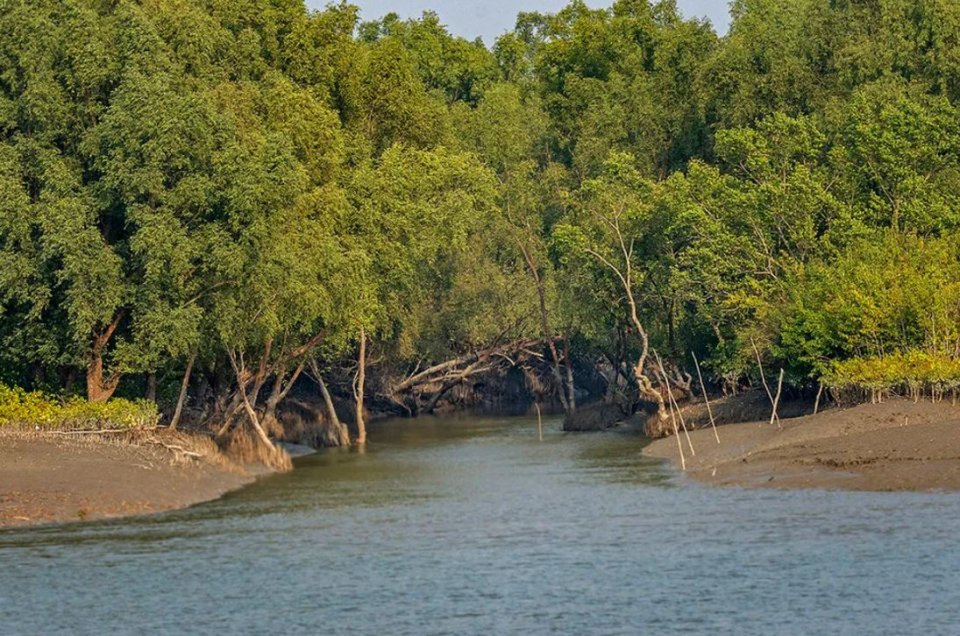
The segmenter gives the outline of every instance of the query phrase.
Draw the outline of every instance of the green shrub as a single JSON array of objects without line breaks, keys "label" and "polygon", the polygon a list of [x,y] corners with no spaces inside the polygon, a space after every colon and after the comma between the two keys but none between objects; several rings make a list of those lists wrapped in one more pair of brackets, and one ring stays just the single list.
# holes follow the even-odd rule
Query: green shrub
[{"label": "green shrub", "polygon": [[104,403],[90,403],[78,397],[58,398],[39,392],[29,392],[17,387],[10,387],[0,384],[0,426],[15,426],[48,430],[96,430],[104,428],[137,428],[156,424],[158,416],[156,405],[149,401],[131,401],[117,398]]},{"label": "green shrub", "polygon": [[834,363],[830,371],[823,378],[824,383],[834,388],[856,388],[878,394],[900,391],[915,398],[930,388],[937,394],[960,388],[960,360],[943,354],[932,354],[915,349],[884,356],[856,358]]}]

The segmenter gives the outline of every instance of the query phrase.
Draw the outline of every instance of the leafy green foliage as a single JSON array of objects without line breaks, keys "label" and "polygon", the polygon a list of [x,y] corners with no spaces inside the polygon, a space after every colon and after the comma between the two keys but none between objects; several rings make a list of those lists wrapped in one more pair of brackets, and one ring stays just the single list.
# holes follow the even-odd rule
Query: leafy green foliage
[{"label": "leafy green foliage", "polygon": [[881,357],[855,358],[834,363],[829,372],[824,375],[824,382],[829,386],[840,389],[852,387],[878,393],[887,392],[903,388],[915,394],[931,388],[939,392],[957,389],[960,385],[960,360],[941,354],[930,354],[916,349],[905,352]]},{"label": "leafy green foliage", "polygon": [[852,244],[835,259],[810,264],[791,281],[791,301],[781,309],[778,330],[780,334],[779,353],[810,372],[829,373],[835,361],[868,358],[884,358],[919,350],[942,356],[955,356],[960,336],[960,252],[956,239],[926,239],[885,230]]},{"label": "leafy green foliage", "polygon": [[492,48],[451,35],[433,12],[411,21],[392,15],[359,24],[357,7],[341,2],[313,12],[298,0],[92,2],[35,1],[0,4],[0,379],[15,385],[72,390],[84,374],[91,401],[135,390],[146,373],[173,385],[194,357],[204,385],[224,391],[230,356],[280,379],[314,353],[348,385],[361,329],[384,375],[399,374],[507,339],[562,336],[574,343],[580,366],[607,365],[622,377],[641,345],[619,281],[602,260],[630,263],[637,313],[653,349],[680,362],[695,351],[717,378],[734,384],[756,375],[754,350],[804,384],[825,377],[867,386],[875,365],[903,366],[917,352],[951,361],[958,357],[957,239],[960,227],[960,4],[938,0],[855,2],[737,0],[730,34],[721,38],[702,20],[683,20],[673,1],[618,0],[605,9],[575,0],[555,14],[523,13]]},{"label": "leafy green foliage", "polygon": [[152,402],[117,399],[95,404],[76,397],[60,399],[37,392],[30,392],[0,384],[0,427],[6,426],[45,430],[91,430],[146,427],[156,424],[158,417],[156,405]]}]

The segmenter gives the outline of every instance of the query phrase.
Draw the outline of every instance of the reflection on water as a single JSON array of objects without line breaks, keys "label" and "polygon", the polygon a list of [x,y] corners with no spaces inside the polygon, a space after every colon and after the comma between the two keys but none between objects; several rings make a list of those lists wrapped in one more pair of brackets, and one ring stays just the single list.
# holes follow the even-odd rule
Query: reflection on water
[{"label": "reflection on water", "polygon": [[665,633],[953,633],[960,581],[960,560],[954,547],[960,504],[958,495],[780,492],[706,489],[679,479],[659,463],[640,457],[641,440],[628,435],[565,436],[550,419],[541,444],[533,418],[447,417],[375,424],[367,451],[331,451],[298,460],[296,472],[266,480],[214,503],[148,518],[0,533],[0,634],[148,633],[463,634],[535,633],[600,634]]}]

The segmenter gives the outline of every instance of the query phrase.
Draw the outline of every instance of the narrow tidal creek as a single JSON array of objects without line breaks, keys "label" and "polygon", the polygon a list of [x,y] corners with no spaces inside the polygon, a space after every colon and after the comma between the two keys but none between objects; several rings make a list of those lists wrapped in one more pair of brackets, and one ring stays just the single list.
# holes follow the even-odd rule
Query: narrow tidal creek
[{"label": "narrow tidal creek", "polygon": [[960,620],[960,495],[722,490],[693,485],[658,462],[641,458],[642,440],[622,434],[566,435],[555,420],[545,420],[545,440],[538,441],[535,418],[462,416],[376,423],[367,451],[330,451],[299,460],[293,474],[273,477],[216,502],[152,517],[0,533],[0,634],[201,633],[236,634],[638,634],[642,633],[831,634],[956,633]]}]

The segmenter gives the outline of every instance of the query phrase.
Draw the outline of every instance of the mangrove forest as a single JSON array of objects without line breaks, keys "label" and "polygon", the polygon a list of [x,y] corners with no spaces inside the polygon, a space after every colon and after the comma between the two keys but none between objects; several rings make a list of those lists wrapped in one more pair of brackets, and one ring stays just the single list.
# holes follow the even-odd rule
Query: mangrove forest
[{"label": "mangrove forest", "polygon": [[159,422],[271,447],[273,439],[310,435],[320,445],[364,444],[369,418],[512,403],[555,409],[572,421],[587,403],[601,402],[628,415],[645,409],[650,436],[665,434],[671,405],[701,394],[730,394],[761,385],[813,400],[883,400],[890,394],[951,400],[960,384],[960,3],[942,0],[734,0],[730,32],[720,37],[707,20],[684,18],[673,0],[619,0],[600,10],[575,0],[555,14],[526,12],[490,46],[450,34],[436,14],[361,21],[357,7],[343,1],[312,11],[300,0],[6,0],[0,3],[0,423]]}]

